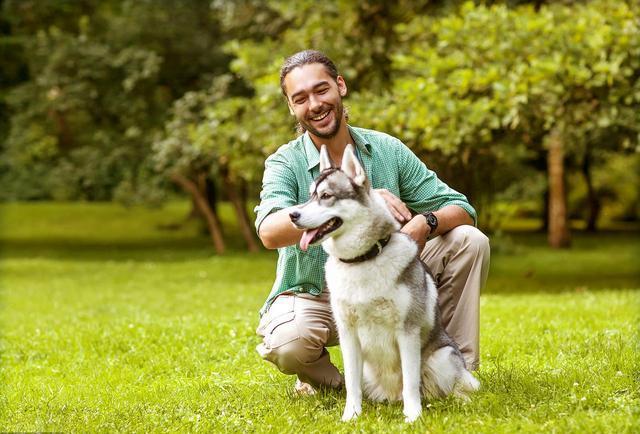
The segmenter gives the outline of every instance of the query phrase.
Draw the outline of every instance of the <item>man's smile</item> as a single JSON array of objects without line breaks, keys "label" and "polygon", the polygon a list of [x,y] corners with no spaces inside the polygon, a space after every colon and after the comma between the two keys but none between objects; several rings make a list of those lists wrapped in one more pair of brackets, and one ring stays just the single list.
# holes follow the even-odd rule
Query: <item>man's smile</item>
[{"label": "man's smile", "polygon": [[327,111],[318,115],[314,117],[310,117],[311,120],[314,121],[320,121],[324,119],[330,114],[331,110],[327,110]]}]

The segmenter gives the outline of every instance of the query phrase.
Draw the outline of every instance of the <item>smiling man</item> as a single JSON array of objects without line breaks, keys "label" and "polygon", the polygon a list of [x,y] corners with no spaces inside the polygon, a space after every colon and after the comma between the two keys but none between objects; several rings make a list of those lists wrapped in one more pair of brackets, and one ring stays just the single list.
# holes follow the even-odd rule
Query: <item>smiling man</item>
[{"label": "smiling man", "polygon": [[276,278],[270,294],[260,312],[261,317],[257,332],[263,339],[256,349],[263,358],[273,363],[285,374],[297,375],[296,390],[301,393],[313,393],[316,387],[342,388],[343,377],[330,360],[326,347],[338,345],[338,338],[330,307],[328,290],[325,286],[324,267],[327,257],[321,246],[311,246],[306,250],[298,248],[303,232],[292,225],[289,215],[291,208],[308,200],[310,186],[319,173],[319,148],[325,144],[332,162],[341,162],[346,145],[353,144],[372,186],[382,195],[395,218],[403,225],[402,230],[416,241],[422,250],[421,260],[427,264],[436,278],[443,323],[448,333],[456,340],[470,369],[476,369],[479,361],[479,294],[487,276],[489,261],[489,245],[487,237],[475,228],[476,213],[465,197],[446,185],[399,140],[386,134],[348,125],[342,100],[347,94],[347,85],[332,61],[322,53],[314,50],[304,50],[286,59],[281,69],[280,84],[290,111],[305,132],[294,140],[282,146],[266,160],[260,203],[256,208],[256,229],[265,247],[279,250]]}]

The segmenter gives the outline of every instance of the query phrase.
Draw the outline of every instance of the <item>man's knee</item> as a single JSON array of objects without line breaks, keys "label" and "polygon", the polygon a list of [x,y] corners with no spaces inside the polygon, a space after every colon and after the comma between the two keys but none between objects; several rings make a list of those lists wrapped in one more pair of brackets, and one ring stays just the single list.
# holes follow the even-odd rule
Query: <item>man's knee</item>
[{"label": "man's knee", "polygon": [[300,339],[297,339],[279,347],[269,349],[266,353],[262,354],[263,358],[275,364],[282,373],[289,374],[297,374],[303,364],[313,361],[314,354],[313,354],[302,344]]},{"label": "man's knee", "polygon": [[448,235],[452,236],[454,239],[462,248],[477,252],[478,254],[483,255],[488,254],[490,250],[490,245],[488,237],[478,229],[476,227],[469,225],[461,225],[451,230]]},{"label": "man's knee", "polygon": [[325,344],[321,338],[324,333],[322,330],[311,330],[307,328],[300,328],[294,320],[286,325],[281,326],[274,329],[271,334],[265,336],[262,344],[258,345],[257,350],[263,358],[275,364],[282,373],[289,374],[296,374],[303,365],[315,362],[322,356]]}]

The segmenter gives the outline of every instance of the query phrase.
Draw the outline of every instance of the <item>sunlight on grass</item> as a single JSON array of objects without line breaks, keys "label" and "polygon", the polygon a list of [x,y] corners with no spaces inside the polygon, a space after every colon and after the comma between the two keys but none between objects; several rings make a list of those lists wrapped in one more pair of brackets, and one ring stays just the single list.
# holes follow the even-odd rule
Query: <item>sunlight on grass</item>
[{"label": "sunlight on grass", "polygon": [[[4,431],[64,431],[341,432],[637,432],[640,399],[637,333],[640,286],[636,265],[637,245],[635,236],[606,235],[599,237],[577,236],[575,249],[569,252],[550,252],[536,234],[514,236],[515,253],[493,255],[489,285],[482,298],[482,365],[477,374],[483,386],[469,404],[450,399],[431,402],[422,418],[409,428],[403,424],[401,405],[365,403],[363,416],[352,424],[339,423],[345,395],[331,392],[303,400],[292,395],[293,378],[282,375],[255,354],[257,312],[271,286],[275,264],[274,252],[243,254],[240,242],[228,255],[216,257],[196,222],[170,230],[165,227],[182,221],[189,207],[179,202],[160,210],[126,209],[113,205],[12,204],[3,206],[1,283],[2,381],[0,401],[0,429]],[[340,365],[339,349],[333,348],[332,357]]]}]

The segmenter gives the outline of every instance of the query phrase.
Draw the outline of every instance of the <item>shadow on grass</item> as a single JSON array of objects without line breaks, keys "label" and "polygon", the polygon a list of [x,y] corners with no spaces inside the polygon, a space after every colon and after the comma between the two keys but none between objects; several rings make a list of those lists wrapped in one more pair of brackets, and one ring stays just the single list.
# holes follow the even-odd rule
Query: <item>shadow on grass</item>
[{"label": "shadow on grass", "polygon": [[[546,246],[546,238],[543,233],[517,233],[507,234],[508,250],[499,245],[502,240],[492,240],[491,270],[484,294],[507,294],[581,292],[604,289],[640,289],[640,268],[637,264],[640,251],[638,232],[607,232],[592,234],[578,232],[574,234],[573,248],[568,250],[552,250]],[[276,261],[276,252],[264,250],[256,254],[247,253],[239,237],[229,237],[227,253],[217,256],[207,236],[188,236],[181,238],[175,234],[156,233],[152,236],[137,236],[133,233],[129,239],[121,235],[110,239],[100,238],[99,233],[91,237],[52,234],[46,237],[23,238],[6,236],[0,245],[0,259],[5,260],[25,260],[37,258],[66,261],[157,262],[162,263],[221,258],[220,267],[231,266],[225,259],[242,260],[263,259],[256,266],[274,268]]]},{"label": "shadow on grass", "polygon": [[[184,261],[214,257],[218,256],[209,240],[205,238],[165,239],[154,238],[150,239],[114,240],[103,240],[55,237],[48,239],[18,239],[2,240],[0,247],[0,259],[28,259],[41,258],[70,261],[109,261],[169,262]],[[239,243],[231,243],[222,257],[254,257],[261,254],[269,255],[274,253],[265,251],[255,254],[246,252]]]}]

